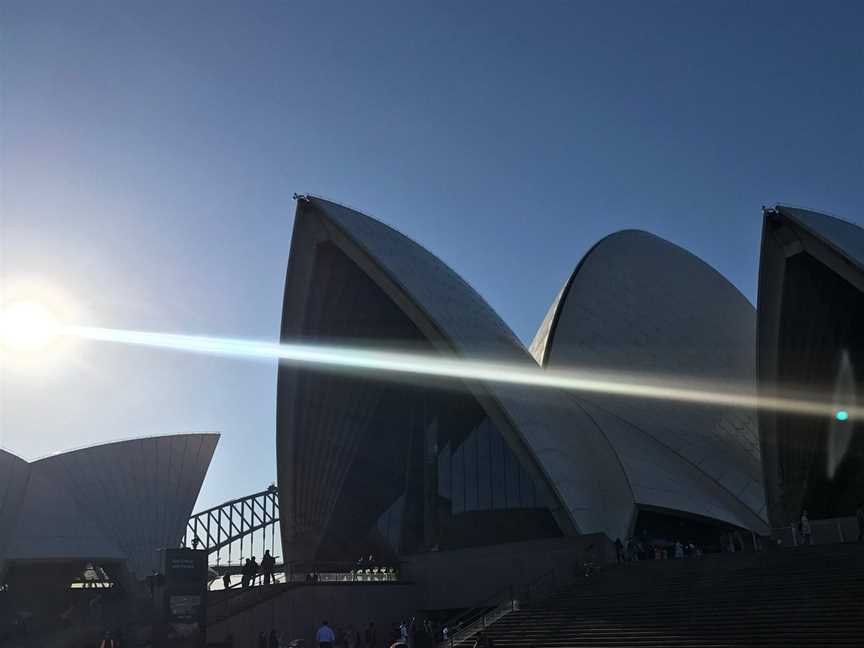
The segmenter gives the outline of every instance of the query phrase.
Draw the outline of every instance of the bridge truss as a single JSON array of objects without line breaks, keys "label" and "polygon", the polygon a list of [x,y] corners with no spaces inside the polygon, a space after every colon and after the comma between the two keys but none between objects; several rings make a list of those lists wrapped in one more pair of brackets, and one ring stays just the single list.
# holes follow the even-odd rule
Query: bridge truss
[{"label": "bridge truss", "polygon": [[277,542],[279,519],[278,488],[272,484],[267,490],[229,501],[194,515],[189,519],[185,534],[181,541],[181,546],[208,550],[210,562],[219,571],[230,570],[232,566],[241,565],[245,559],[255,555],[259,563],[265,551],[269,549],[272,556],[277,557]]}]

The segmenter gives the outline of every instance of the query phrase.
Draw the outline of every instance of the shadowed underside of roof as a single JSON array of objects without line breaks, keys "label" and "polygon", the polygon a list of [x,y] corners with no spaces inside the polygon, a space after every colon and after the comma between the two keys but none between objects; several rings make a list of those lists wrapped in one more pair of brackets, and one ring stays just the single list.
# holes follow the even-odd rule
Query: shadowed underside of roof
[{"label": "shadowed underside of roof", "polygon": [[[791,390],[819,395],[839,408],[861,406],[855,380],[864,361],[864,229],[842,219],[809,210],[782,205],[764,211],[759,279],[758,372],[760,394],[769,397]],[[782,413],[762,410],[759,421],[766,497],[773,526],[783,526],[798,518],[805,507],[813,518],[848,516],[858,507],[864,487],[864,441],[857,421],[807,420]]]}]

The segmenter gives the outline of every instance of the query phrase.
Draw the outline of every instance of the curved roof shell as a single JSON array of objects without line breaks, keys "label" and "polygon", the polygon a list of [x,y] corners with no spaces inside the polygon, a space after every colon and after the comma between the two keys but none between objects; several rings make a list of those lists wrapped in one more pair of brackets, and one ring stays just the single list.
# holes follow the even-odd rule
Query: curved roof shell
[{"label": "curved roof shell", "polygon": [[[319,289],[312,269],[316,252],[324,244],[335,245],[399,307],[441,355],[456,357],[482,358],[508,364],[524,371],[542,371],[507,325],[471,287],[437,257],[397,231],[361,213],[316,197],[298,199],[284,298],[282,341],[296,341],[303,333],[303,324],[309,316],[310,294]],[[632,520],[633,500],[624,472],[610,443],[591,417],[565,394],[552,390],[532,390],[495,383],[475,382],[466,385],[475,394],[524,465],[554,493],[553,514],[564,533],[606,531],[611,537],[624,536]],[[309,427],[299,425],[293,415],[301,404],[296,399],[296,370],[283,365],[279,377],[277,453],[284,543],[290,544],[296,531],[292,519],[297,517],[305,496],[336,500],[340,486],[335,484],[330,495],[312,494],[293,471],[309,457],[297,455],[301,437],[311,433]],[[320,506],[324,518],[333,511],[334,502]],[[323,419],[324,413],[310,424],[314,429]],[[314,523],[326,524],[325,518]]]},{"label": "curved roof shell", "polygon": [[4,558],[8,545],[11,540],[24,497],[30,474],[30,466],[26,461],[7,451],[0,449],[0,573],[2,573]]},{"label": "curved roof shell", "polygon": [[15,524],[5,551],[5,559],[18,561],[113,560],[125,562],[133,573],[142,577],[158,566],[156,550],[178,544],[195,503],[219,438],[219,434],[196,433],[153,437],[116,442],[58,454],[28,464],[29,481],[20,501]]},{"label": "curved roof shell", "polygon": [[[650,380],[727,388],[730,384],[755,393],[755,309],[727,280],[700,259],[672,243],[646,232],[629,230],[612,234],[595,245],[583,258],[551,306],[530,348],[536,359],[549,369],[597,372],[626,381],[640,382]],[[765,530],[765,510],[755,412],[744,410],[599,394],[573,396],[594,414],[624,466],[638,505],[711,517],[750,529]]]}]

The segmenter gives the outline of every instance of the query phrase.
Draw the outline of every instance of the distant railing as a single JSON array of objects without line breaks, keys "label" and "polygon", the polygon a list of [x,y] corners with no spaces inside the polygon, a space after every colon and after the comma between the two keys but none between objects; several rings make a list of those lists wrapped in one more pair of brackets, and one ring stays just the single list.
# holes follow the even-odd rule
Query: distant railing
[{"label": "distant railing", "polygon": [[367,562],[363,563],[351,562],[329,562],[325,563],[295,563],[287,565],[287,582],[311,584],[328,583],[360,583],[399,582],[401,577],[401,565],[396,562]]},{"label": "distant railing", "polygon": [[[811,544],[831,544],[857,541],[859,532],[857,518],[853,516],[818,520],[810,520],[811,535],[809,540]],[[806,543],[805,539],[800,532],[798,524],[794,524],[773,529],[773,537],[780,540],[781,546],[799,546]]]}]

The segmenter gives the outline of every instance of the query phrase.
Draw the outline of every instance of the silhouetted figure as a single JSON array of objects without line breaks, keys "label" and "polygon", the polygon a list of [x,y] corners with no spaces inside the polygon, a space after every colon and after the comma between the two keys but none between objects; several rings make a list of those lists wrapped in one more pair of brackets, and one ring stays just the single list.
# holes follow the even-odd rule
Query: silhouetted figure
[{"label": "silhouetted figure", "polygon": [[250,584],[254,586],[255,579],[259,572],[259,565],[256,559],[253,555],[250,560],[250,565],[249,569],[250,573]]},{"label": "silhouetted figure", "polygon": [[275,559],[271,555],[269,550],[266,550],[261,562],[261,570],[263,574],[264,584],[268,585],[271,584],[275,563]]},{"label": "silhouetted figure", "polygon": [[245,589],[249,586],[250,582],[251,574],[251,563],[249,559],[246,559],[243,566],[241,573],[241,587]]},{"label": "silhouetted figure", "polygon": [[858,507],[856,511],[856,516],[858,528],[858,542],[864,541],[864,501]]},{"label": "silhouetted figure", "polygon": [[624,550],[624,546],[620,538],[616,538],[614,545],[615,545],[617,562],[621,563],[625,561]]},{"label": "silhouetted figure", "polygon": [[257,648],[268,648],[268,642],[265,634],[262,630],[259,634],[258,639]]},{"label": "silhouetted figure", "polygon": [[269,644],[268,648],[279,648],[279,641],[278,636],[275,629],[271,629],[269,637]]},{"label": "silhouetted figure", "polygon": [[367,648],[375,648],[377,645],[377,632],[374,622],[370,622],[364,634],[364,643]]},{"label": "silhouetted figure", "polygon": [[201,541],[200,540],[197,536],[194,536],[192,543],[192,545],[193,549],[197,549]]},{"label": "silhouetted figure", "polygon": [[226,572],[223,576],[222,578],[223,586],[224,589],[229,589],[231,585],[231,577],[230,573]]},{"label": "silhouetted figure", "polygon": [[812,531],[808,515],[808,511],[805,509],[802,513],[799,523],[799,528],[802,538],[802,544],[812,545]]}]

